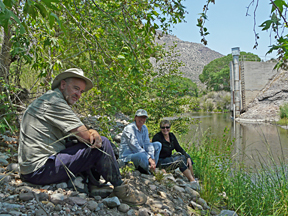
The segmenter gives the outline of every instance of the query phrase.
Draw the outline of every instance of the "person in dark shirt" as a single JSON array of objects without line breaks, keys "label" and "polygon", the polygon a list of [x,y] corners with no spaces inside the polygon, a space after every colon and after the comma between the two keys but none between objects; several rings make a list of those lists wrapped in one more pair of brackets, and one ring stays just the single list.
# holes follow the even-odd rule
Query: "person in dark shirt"
[{"label": "person in dark shirt", "polygon": [[[193,167],[193,162],[189,154],[185,152],[185,151],[179,144],[174,134],[170,132],[171,123],[167,120],[162,120],[160,123],[160,127],[161,131],[154,135],[152,142],[158,141],[162,144],[162,148],[160,154],[158,164],[157,166],[164,169],[175,169],[179,167],[179,168],[184,175],[188,178],[189,182],[196,182],[194,178]],[[172,151],[175,149],[178,153],[179,151],[182,155],[172,155]]]}]

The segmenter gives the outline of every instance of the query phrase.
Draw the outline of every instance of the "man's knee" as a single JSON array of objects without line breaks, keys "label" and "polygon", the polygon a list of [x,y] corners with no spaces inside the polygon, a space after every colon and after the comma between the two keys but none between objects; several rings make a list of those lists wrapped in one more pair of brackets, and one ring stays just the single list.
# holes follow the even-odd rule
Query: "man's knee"
[{"label": "man's knee", "polygon": [[131,158],[131,160],[134,164],[135,165],[137,166],[142,165],[146,167],[147,166],[149,166],[149,164],[146,154],[142,153],[144,154],[140,153],[138,153],[134,155]]},{"label": "man's knee", "polygon": [[156,141],[157,142],[153,142],[154,148],[156,150],[161,150],[162,148],[162,144],[160,142]]}]

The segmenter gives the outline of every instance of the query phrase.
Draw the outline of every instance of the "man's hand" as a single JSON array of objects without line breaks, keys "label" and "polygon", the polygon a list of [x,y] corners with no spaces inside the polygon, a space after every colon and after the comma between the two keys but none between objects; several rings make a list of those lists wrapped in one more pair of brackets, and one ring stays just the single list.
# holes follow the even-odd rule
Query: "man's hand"
[{"label": "man's hand", "polygon": [[154,161],[152,158],[148,158],[150,159],[148,160],[150,165],[150,169],[154,171],[155,171],[156,167],[155,159]]},{"label": "man's hand", "polygon": [[93,129],[89,129],[90,137],[90,143],[92,144],[91,148],[101,148],[102,146],[102,141],[101,137],[97,131]]}]

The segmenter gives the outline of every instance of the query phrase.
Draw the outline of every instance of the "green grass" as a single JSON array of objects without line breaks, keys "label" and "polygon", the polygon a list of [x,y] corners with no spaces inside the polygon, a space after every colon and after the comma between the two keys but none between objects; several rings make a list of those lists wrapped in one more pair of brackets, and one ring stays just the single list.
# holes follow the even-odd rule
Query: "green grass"
[{"label": "green grass", "polygon": [[288,126],[288,118],[284,118],[280,119],[277,123],[279,125],[284,126]]},{"label": "green grass", "polygon": [[260,164],[260,168],[254,169],[247,167],[243,164],[235,163],[232,156],[233,142],[229,138],[229,131],[225,130],[221,140],[214,139],[208,130],[201,139],[199,144],[194,143],[190,143],[189,152],[195,162],[194,169],[195,175],[199,178],[203,188],[201,192],[201,197],[205,199],[211,207],[216,207],[220,208],[224,206],[228,209],[236,211],[238,215],[284,215],[288,215],[288,180],[286,164],[281,158],[274,158],[271,152],[270,157],[263,159],[261,155],[254,159],[255,164]]}]

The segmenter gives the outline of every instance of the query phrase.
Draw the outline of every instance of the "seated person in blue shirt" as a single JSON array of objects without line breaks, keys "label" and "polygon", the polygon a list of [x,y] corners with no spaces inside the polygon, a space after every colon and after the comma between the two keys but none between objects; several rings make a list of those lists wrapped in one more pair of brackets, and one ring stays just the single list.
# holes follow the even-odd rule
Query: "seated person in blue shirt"
[{"label": "seated person in blue shirt", "polygon": [[[154,142],[159,141],[162,145],[162,149],[160,153],[158,167],[160,167],[164,169],[175,169],[179,167],[181,171],[187,178],[189,182],[195,182],[193,171],[193,162],[189,154],[185,152],[185,151],[179,144],[174,134],[170,132],[171,123],[167,120],[161,120],[160,125],[161,131],[154,135],[152,142]],[[174,149],[178,152],[182,153],[181,154],[181,155],[174,156],[173,157],[172,152]]]},{"label": "seated person in blue shirt", "polygon": [[136,111],[134,121],[125,127],[123,133],[121,137],[121,142],[119,152],[119,158],[122,162],[126,163],[132,161],[134,165],[140,172],[145,173],[150,173],[150,171],[154,172],[159,158],[160,151],[162,146],[160,142],[156,142],[150,143],[147,126],[143,125],[148,117],[147,113],[144,109],[140,109]]}]

